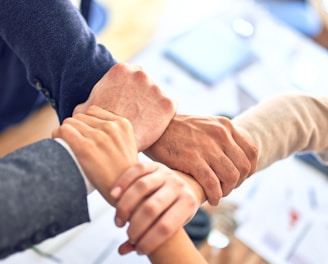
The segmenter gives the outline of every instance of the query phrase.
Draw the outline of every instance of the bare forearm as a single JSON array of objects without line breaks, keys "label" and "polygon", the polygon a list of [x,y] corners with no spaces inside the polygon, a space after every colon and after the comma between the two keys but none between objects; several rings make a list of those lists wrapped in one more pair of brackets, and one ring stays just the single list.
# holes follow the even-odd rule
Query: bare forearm
[{"label": "bare forearm", "polygon": [[328,130],[328,98],[315,98],[303,95],[289,95],[285,96],[280,96],[258,105],[250,109],[234,119],[233,123],[244,131],[245,135],[258,147],[259,152],[257,170],[261,170],[276,161],[284,158],[295,152],[311,150],[319,151],[328,149],[328,138],[326,134]]},{"label": "bare forearm", "polygon": [[[184,264],[198,264],[207,263],[192,242],[182,227],[173,236],[152,253],[148,255],[149,258],[153,264],[170,264],[175,263]],[[190,183],[200,200],[203,203],[206,199],[205,194],[203,190],[197,182],[191,177],[183,173],[176,171],[177,174],[184,179]]]},{"label": "bare forearm", "polygon": [[174,263],[185,264],[200,264],[207,263],[200,253],[193,244],[184,230],[181,228],[175,234],[158,249],[148,256],[153,264],[170,264]]}]

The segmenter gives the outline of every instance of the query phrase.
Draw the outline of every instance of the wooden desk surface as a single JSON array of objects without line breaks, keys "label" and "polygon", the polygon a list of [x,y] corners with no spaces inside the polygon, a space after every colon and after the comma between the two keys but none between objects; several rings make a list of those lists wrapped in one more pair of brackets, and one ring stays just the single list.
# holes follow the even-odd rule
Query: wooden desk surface
[{"label": "wooden desk surface", "polygon": [[233,237],[229,246],[223,249],[217,249],[213,248],[206,242],[200,247],[200,251],[205,258],[209,264],[269,264],[265,260],[253,251],[245,244],[235,237]]}]

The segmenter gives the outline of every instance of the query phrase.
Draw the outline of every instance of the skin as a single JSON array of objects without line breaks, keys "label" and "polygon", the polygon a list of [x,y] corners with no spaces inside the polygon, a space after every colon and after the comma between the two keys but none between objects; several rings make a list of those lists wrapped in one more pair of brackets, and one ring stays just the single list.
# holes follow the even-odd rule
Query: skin
[{"label": "skin", "polygon": [[[129,220],[129,225],[127,231],[129,238],[130,250],[135,249],[138,253],[148,254],[152,252],[162,244],[180,228],[190,221],[201,204],[205,199],[202,189],[195,180],[177,171],[172,170],[162,164],[155,162],[144,162],[133,165],[118,178],[111,192],[112,197],[117,199],[116,205],[117,211],[115,219],[117,225],[122,226]],[[127,246],[123,244],[121,253],[126,253]]]},{"label": "skin", "polygon": [[[151,252],[169,238],[194,215],[196,211],[205,198],[199,194],[202,189],[197,182],[193,181],[198,188],[197,192],[189,183],[178,176],[180,172],[174,172],[163,165],[156,163],[143,164],[138,162],[137,149],[133,128],[128,120],[111,113],[96,106],[88,107],[85,114],[76,114],[71,118],[67,118],[60,127],[53,132],[53,137],[61,138],[68,143],[78,159],[83,170],[92,184],[110,204],[118,208],[120,213],[117,215],[125,222],[131,220],[132,225],[129,226],[128,234],[132,242],[139,246],[141,252]],[[129,184],[134,183],[125,194],[119,202],[112,190],[114,184],[121,175],[123,176],[121,190]],[[134,210],[133,206],[138,206],[138,210]],[[145,222],[144,213],[148,216]],[[145,196],[150,197],[144,202]],[[136,178],[129,178],[137,174]]]},{"label": "skin", "polygon": [[[83,170],[91,183],[102,195],[110,204],[114,205],[116,203],[110,195],[110,190],[116,179],[117,175],[121,175],[129,166],[138,163],[137,148],[132,126],[128,120],[117,116],[96,106],[92,106],[86,110],[86,114],[77,114],[70,118],[65,119],[63,123],[60,127],[53,131],[52,138],[61,138],[67,142],[78,159]],[[106,144],[103,142],[110,142],[110,144]]]},{"label": "skin", "polygon": [[207,264],[207,262],[200,253],[195,247],[192,243],[185,231],[181,227],[174,235],[174,236],[164,243],[162,246],[152,253],[147,256],[153,264],[170,264],[174,263],[185,264]]},{"label": "skin", "polygon": [[148,149],[145,153],[153,159],[165,164],[169,167],[183,172],[194,177],[198,183],[202,186],[206,194],[208,201],[211,205],[217,205],[221,198],[229,194],[233,189],[237,187],[256,170],[257,156],[257,149],[253,143],[240,132],[235,129],[230,120],[224,117],[202,117],[183,115],[176,115],[159,140]]},{"label": "skin", "polygon": [[122,63],[111,68],[96,84],[86,102],[77,106],[73,114],[84,113],[89,106],[95,105],[112,112],[129,120],[134,130],[138,152],[143,151],[151,158],[164,164],[173,169],[181,171],[194,177],[204,189],[208,200],[211,205],[217,205],[222,197],[228,194],[251,174],[256,169],[257,151],[255,147],[235,130],[228,119],[221,117],[195,117],[175,114],[175,104],[163,94],[159,88],[140,67]]},{"label": "skin", "polygon": [[[140,243],[136,244],[131,244],[130,242],[126,242],[120,246],[119,251],[122,254],[126,254],[136,249],[139,254],[146,254],[153,264],[169,264],[173,263],[192,264],[200,264],[207,263],[206,261],[195,247],[186,233],[183,228],[180,227],[171,237],[163,242],[152,251],[152,243],[158,243],[158,238],[162,236],[162,233],[153,234],[153,236],[149,236],[150,240],[143,246],[140,246]],[[164,166],[162,167],[157,164],[144,163],[142,164],[137,164],[129,168],[119,179],[115,184],[115,186],[111,191],[116,193],[117,198],[120,202],[128,193],[130,188],[137,184],[138,180],[143,178],[147,178],[148,173],[152,173],[156,167],[160,170],[165,171],[170,169]],[[190,190],[192,190],[200,201],[205,201],[205,194],[199,184],[191,177],[179,172],[175,172],[179,177],[189,185]],[[146,193],[136,208],[142,207],[150,199]],[[128,183],[124,181],[125,177],[129,177]],[[177,212],[176,220],[181,215]],[[120,188],[120,192],[115,191],[116,188]],[[130,225],[134,224],[131,220]]]},{"label": "skin", "polygon": [[138,151],[142,151],[154,143],[162,134],[175,114],[175,106],[173,102],[161,92],[160,88],[156,85],[142,69],[141,67],[124,63],[120,63],[112,67],[97,83],[93,88],[87,101],[75,107],[73,114],[84,113],[90,106],[95,105],[125,118],[129,120],[133,127],[136,139]]}]

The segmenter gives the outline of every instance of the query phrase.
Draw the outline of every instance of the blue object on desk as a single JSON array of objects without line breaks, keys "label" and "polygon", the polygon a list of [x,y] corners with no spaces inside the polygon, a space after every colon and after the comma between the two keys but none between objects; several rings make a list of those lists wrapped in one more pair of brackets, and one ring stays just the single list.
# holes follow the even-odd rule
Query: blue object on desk
[{"label": "blue object on desk", "polygon": [[189,72],[194,76],[204,82],[211,85],[216,83],[222,78],[246,65],[255,57],[244,40],[236,35],[230,28],[217,18],[206,21],[196,26],[189,31],[180,35],[167,44],[163,54]]},{"label": "blue object on desk", "polygon": [[309,153],[303,153],[295,154],[295,157],[303,161],[312,166],[318,170],[323,173],[327,176],[328,176],[328,166],[320,162],[317,158],[312,152],[307,152]]},{"label": "blue object on desk", "polygon": [[291,0],[285,1],[265,1],[261,0],[263,1],[259,1],[270,13],[291,27],[310,37],[314,37],[320,33],[322,28],[322,24],[319,16],[312,6],[308,1]]}]

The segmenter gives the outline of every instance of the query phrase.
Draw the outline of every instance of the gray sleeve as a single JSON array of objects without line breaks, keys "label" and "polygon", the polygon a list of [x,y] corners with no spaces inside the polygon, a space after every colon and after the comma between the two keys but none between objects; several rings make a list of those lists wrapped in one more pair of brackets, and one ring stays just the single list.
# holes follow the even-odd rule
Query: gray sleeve
[{"label": "gray sleeve", "polygon": [[12,153],[0,159],[0,258],[3,258],[13,253],[24,250],[48,238],[52,237],[89,220],[85,185],[79,171],[74,162],[66,150],[59,144],[53,140],[47,139],[28,146]]}]

